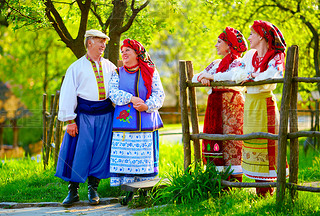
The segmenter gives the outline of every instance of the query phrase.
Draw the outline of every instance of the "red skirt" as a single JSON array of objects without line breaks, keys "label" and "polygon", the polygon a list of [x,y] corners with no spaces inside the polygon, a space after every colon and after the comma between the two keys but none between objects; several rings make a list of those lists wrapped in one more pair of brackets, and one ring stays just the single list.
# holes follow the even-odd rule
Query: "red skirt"
[{"label": "red skirt", "polygon": [[[243,96],[240,92],[230,89],[213,89],[210,95],[209,94],[205,116],[203,132],[210,134],[232,134],[243,135],[243,124],[244,102]],[[211,162],[215,164],[220,171],[231,165],[231,169],[234,169],[233,174],[242,174],[241,164],[242,154],[242,149],[243,141],[239,140],[229,140],[225,141],[213,140],[203,140],[202,145],[202,155],[204,164]]]}]

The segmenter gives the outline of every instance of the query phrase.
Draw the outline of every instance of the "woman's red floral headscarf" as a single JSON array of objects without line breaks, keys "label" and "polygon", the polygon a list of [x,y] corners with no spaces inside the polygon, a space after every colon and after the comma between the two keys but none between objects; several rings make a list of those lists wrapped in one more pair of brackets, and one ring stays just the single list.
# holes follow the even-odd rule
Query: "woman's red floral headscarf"
[{"label": "woman's red floral headscarf", "polygon": [[149,55],[145,49],[142,45],[142,44],[135,40],[131,39],[124,39],[122,47],[121,45],[121,49],[124,47],[128,47],[134,50],[138,56],[139,68],[140,66],[141,74],[148,92],[147,95],[147,99],[150,97],[152,89],[152,82],[153,74],[155,70],[155,66]]},{"label": "woman's red floral headscarf", "polygon": [[[251,27],[254,31],[266,40],[268,44],[268,50],[263,59],[259,64],[253,61],[253,66],[255,67],[255,71],[257,71],[260,67],[260,72],[261,72],[265,71],[268,67],[268,65],[269,61],[275,57],[275,55],[280,54],[280,60],[277,62],[284,64],[285,53],[286,45],[283,35],[279,29],[276,26],[269,22],[260,20],[256,20],[252,26]],[[254,56],[253,60],[256,59],[257,51]]]},{"label": "woman's red floral headscarf", "polygon": [[224,57],[220,63],[217,72],[223,72],[227,70],[233,61],[241,56],[241,54],[247,50],[247,44],[245,39],[241,32],[235,29],[230,27],[226,27],[226,29],[217,37],[220,39],[226,42],[230,48],[231,52]]}]

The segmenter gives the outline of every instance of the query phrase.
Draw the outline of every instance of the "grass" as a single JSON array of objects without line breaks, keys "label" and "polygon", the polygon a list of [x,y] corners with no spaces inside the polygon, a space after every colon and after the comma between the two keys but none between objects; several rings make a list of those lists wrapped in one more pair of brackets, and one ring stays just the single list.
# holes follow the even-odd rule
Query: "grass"
[{"label": "grass", "polygon": [[320,211],[318,201],[319,195],[315,193],[303,192],[299,192],[299,199],[294,204],[290,202],[286,202],[281,206],[276,205],[276,197],[259,198],[254,193],[250,193],[246,190],[242,189],[238,189],[224,194],[217,198],[210,198],[201,202],[195,202],[191,204],[186,204],[182,205],[172,204],[154,208],[148,209],[146,211],[135,214],[138,215],[171,215],[175,216],[182,215],[212,215],[227,216],[231,215],[246,216],[275,215],[273,216],[300,215],[319,215]]},{"label": "grass", "polygon": [[[68,192],[67,187],[68,183],[54,176],[55,172],[55,168],[51,162],[46,170],[43,169],[43,164],[29,158],[25,158],[23,159],[13,160],[7,159],[1,162],[0,163],[0,202],[61,202],[66,196]],[[183,170],[183,145],[176,143],[161,142],[160,147],[160,171],[159,176],[162,177],[172,174],[174,170],[179,169]],[[101,197],[117,197],[122,195],[125,193],[119,189],[121,187],[110,187],[109,185],[110,179],[102,179],[99,185],[98,190]],[[80,184],[79,193],[81,200],[87,200],[87,184]]]},{"label": "grass", "polygon": [[303,144],[305,140],[306,139],[300,139],[299,142],[299,169],[298,174],[299,178],[299,182],[305,182],[320,181],[320,153],[319,149],[315,148],[311,145],[308,146],[310,146],[306,154],[304,153],[303,148]]},{"label": "grass", "polygon": [[[275,202],[276,196],[261,199],[244,189],[238,189],[228,193],[222,193],[217,197],[209,196],[209,199],[202,201],[195,201],[191,204],[169,204],[165,206],[149,209],[138,214],[145,215],[320,215],[319,204],[318,206],[319,194],[307,192],[299,192],[299,198],[294,204],[287,202],[281,207],[277,206]],[[67,183],[60,179],[54,176],[55,169],[52,163],[47,170],[43,170],[43,165],[29,158],[17,160],[6,160],[0,163],[0,202],[61,202],[67,194]],[[183,145],[178,143],[162,142],[160,145],[160,171],[159,176],[164,177],[173,176],[177,170],[183,170]],[[300,139],[299,177],[299,182],[311,182],[320,180],[320,159],[318,150],[310,148],[306,156],[304,155],[302,145],[305,139]],[[114,188],[109,187],[109,180],[103,179],[100,184],[98,190],[101,197],[116,197],[124,194],[118,187]],[[87,200],[87,184],[80,184],[79,194],[81,200]],[[245,183],[250,179],[244,178]]]},{"label": "grass", "polygon": [[[68,192],[67,187],[68,183],[54,176],[55,170],[53,164],[50,164],[48,169],[43,170],[43,164],[32,160],[29,157],[24,159],[14,160],[6,160],[0,163],[0,202],[61,202],[66,196]],[[113,188],[109,187],[109,179],[102,179],[98,189],[99,194],[103,197],[107,197],[120,196],[122,193],[119,187]],[[87,184],[80,184],[79,194],[81,199],[87,199]]]}]

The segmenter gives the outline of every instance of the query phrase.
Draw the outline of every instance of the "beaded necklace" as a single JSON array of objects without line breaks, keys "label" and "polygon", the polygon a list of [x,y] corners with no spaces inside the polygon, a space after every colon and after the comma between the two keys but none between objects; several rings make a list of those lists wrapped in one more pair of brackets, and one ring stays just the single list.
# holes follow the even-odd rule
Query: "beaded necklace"
[{"label": "beaded necklace", "polygon": [[139,69],[140,68],[138,64],[137,65],[130,67],[128,67],[124,66],[125,71],[132,74],[133,73],[137,72]]}]

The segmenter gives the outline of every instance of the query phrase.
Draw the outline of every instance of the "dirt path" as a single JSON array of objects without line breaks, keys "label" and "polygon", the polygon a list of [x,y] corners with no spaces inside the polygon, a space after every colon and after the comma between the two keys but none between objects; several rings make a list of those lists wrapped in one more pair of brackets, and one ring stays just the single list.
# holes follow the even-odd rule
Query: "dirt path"
[{"label": "dirt path", "polygon": [[[88,205],[87,201],[80,201],[74,206],[66,208],[61,206],[60,203],[42,203],[34,204],[33,208],[31,204],[24,204],[25,206],[30,205],[27,207],[23,207],[17,208],[15,207],[10,209],[2,208],[0,210],[0,215],[19,216],[31,216],[64,215],[79,215],[100,216],[104,215],[106,216],[121,215],[126,216],[131,215],[137,212],[145,210],[143,209],[131,209],[126,206],[123,206],[118,203],[104,204],[100,204],[96,206],[92,206]],[[24,206],[21,203],[20,206]],[[41,205],[46,207],[40,207]],[[0,203],[3,205],[4,203]]]}]

